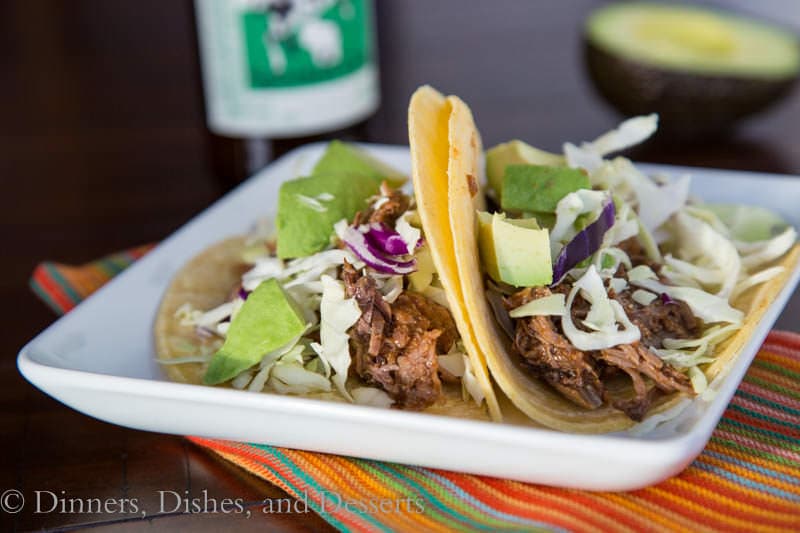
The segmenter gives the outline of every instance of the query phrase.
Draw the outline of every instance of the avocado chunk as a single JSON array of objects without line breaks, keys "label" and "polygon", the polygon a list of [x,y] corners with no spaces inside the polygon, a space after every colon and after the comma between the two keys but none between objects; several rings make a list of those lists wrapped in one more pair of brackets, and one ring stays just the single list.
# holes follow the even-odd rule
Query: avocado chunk
[{"label": "avocado chunk", "polygon": [[540,228],[535,218],[523,219],[506,219],[505,214],[478,212],[479,228],[479,243],[481,259],[488,275],[495,281],[502,282],[518,287],[530,287],[552,284],[553,274],[548,230]]},{"label": "avocado chunk", "polygon": [[564,196],[579,189],[590,189],[589,177],[582,170],[565,167],[560,167],[536,165],[511,165],[506,167],[503,179],[503,189],[506,193],[501,196],[501,208],[507,212],[535,212],[554,213],[558,203]]},{"label": "avocado chunk", "polygon": [[737,120],[766,108],[789,92],[800,71],[800,48],[797,37],[781,28],[723,11],[684,5],[627,2],[608,5],[593,12],[587,20],[584,35],[586,64],[591,78],[600,94],[613,106],[627,116],[658,112],[660,117],[660,131],[672,137],[693,138],[726,130]]},{"label": "avocado chunk", "polygon": [[376,181],[378,185],[385,180],[391,186],[395,188],[401,186],[407,181],[407,177],[402,173],[371,156],[363,150],[353,145],[336,140],[330,142],[322,156],[313,169],[312,174],[324,174],[331,173],[366,176]]},{"label": "avocado chunk", "polygon": [[285,182],[280,188],[276,220],[277,232],[277,255],[281,258],[305,257],[325,249],[330,245],[334,224],[343,219],[351,220],[357,212],[367,207],[369,198],[378,193],[379,184],[375,179],[362,174],[335,172],[331,171]]},{"label": "avocado chunk", "polygon": [[260,362],[264,355],[285,346],[304,332],[307,326],[303,314],[289,295],[285,293],[279,283],[274,278],[263,282],[250,294],[230,325],[224,344],[213,357],[204,377],[204,384],[213,385],[230,380],[243,371]]},{"label": "avocado chunk", "polygon": [[503,182],[506,166],[514,164],[524,164],[558,166],[562,166],[566,163],[564,157],[538,149],[520,140],[513,140],[493,147],[486,152],[486,173],[489,186],[494,192],[496,198],[499,202],[502,196]]}]

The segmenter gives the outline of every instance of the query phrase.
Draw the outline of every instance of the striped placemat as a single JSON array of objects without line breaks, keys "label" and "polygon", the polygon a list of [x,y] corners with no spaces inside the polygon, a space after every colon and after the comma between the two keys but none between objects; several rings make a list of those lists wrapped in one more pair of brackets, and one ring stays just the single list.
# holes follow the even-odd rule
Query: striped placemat
[{"label": "striped placemat", "polygon": [[[767,338],[703,453],[681,474],[650,488],[624,493],[609,493],[568,490],[474,475],[253,444],[189,437],[190,441],[279,486],[342,531],[520,531],[543,530],[591,531],[800,531],[800,334],[773,331]],[[31,288],[58,313],[64,313],[149,249],[141,247],[77,267],[55,263],[41,263],[31,278]]]}]

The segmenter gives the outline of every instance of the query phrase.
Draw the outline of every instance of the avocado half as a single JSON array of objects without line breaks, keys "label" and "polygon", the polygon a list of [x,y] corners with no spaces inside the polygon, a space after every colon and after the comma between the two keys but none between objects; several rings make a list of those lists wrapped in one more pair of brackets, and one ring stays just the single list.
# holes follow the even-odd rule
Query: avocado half
[{"label": "avocado half", "polygon": [[729,13],[686,5],[626,2],[607,6],[594,11],[587,20],[584,35],[585,59],[590,76],[600,94],[616,109],[627,116],[657,112],[660,116],[660,130],[675,138],[689,139],[726,132],[737,120],[763,110],[789,93],[800,72],[800,46],[795,35],[783,29]]}]

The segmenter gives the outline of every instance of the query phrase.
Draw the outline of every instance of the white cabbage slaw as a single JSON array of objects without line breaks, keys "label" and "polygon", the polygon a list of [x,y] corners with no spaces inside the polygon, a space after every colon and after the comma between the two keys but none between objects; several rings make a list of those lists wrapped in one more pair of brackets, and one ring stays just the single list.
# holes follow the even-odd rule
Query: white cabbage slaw
[{"label": "white cabbage slaw", "polygon": [[[605,201],[611,195],[617,207],[614,225],[607,231],[599,248],[591,258],[569,271],[566,277],[574,283],[565,303],[556,305],[553,295],[529,302],[510,312],[510,316],[560,315],[564,334],[577,349],[596,350],[638,340],[641,332],[627,317],[621,305],[606,296],[608,287],[618,293],[632,285],[632,299],[639,305],[648,306],[660,299],[683,301],[704,324],[700,337],[688,340],[665,339],[662,348],[648,347],[661,358],[686,371],[696,391],[701,392],[708,385],[699,365],[711,362],[715,346],[734,333],[744,321],[744,313],[730,304],[744,292],[781,274],[783,267],[768,265],[786,253],[797,240],[797,231],[768,210],[755,207],[693,204],[689,194],[691,179],[687,174],[672,180],[664,176],[649,177],[623,156],[605,160],[607,155],[642,142],[656,131],[658,119],[655,114],[626,120],[617,128],[592,141],[580,144],[564,143],[563,152],[568,166],[582,169],[588,174],[592,189],[581,189],[568,194],[557,203],[555,223],[550,233],[553,258],[578,233],[577,220],[584,227],[599,217]],[[649,260],[663,264],[659,276],[645,265],[633,267],[627,253],[615,246],[631,237],[637,237]],[[579,329],[572,320],[571,309],[578,294],[590,304],[588,316]],[[614,276],[621,264],[627,269],[628,281]]]}]

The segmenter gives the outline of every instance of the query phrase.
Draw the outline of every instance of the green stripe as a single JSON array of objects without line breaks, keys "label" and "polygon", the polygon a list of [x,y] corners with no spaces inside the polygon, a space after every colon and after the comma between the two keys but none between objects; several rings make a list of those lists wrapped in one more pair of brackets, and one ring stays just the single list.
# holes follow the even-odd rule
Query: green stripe
[{"label": "green stripe", "polygon": [[744,381],[752,383],[758,386],[783,395],[789,396],[796,399],[800,399],[800,393],[791,390],[776,383],[771,382],[758,377],[747,375]]},{"label": "green stripe", "polygon": [[[270,446],[266,446],[251,444],[279,458],[283,464],[287,467],[299,478],[304,480],[309,486],[313,487],[321,494],[329,495],[333,494],[340,498],[341,495],[328,491],[321,486],[318,481],[307,475],[307,473],[300,468],[292,461],[276,448]],[[346,511],[358,517],[364,521],[387,533],[391,533],[391,530],[375,518],[360,510],[347,507]],[[321,511],[324,520],[331,515],[325,510]]]},{"label": "green stripe", "polygon": [[[361,464],[362,468],[373,476],[381,480],[382,483],[390,485],[395,490],[407,497],[412,497],[419,498],[419,494],[409,486],[402,483],[400,479],[386,474],[378,469],[373,461],[361,460],[356,460]],[[454,522],[445,515],[441,513],[436,509],[426,505],[423,509],[423,513],[432,519],[440,523],[444,523],[451,527],[456,527],[460,525],[456,522]]]},{"label": "green stripe", "polygon": [[790,370],[780,365],[767,361],[757,359],[753,362],[757,366],[766,368],[784,376],[789,377],[795,380],[800,380],[800,373]]},{"label": "green stripe", "polygon": [[749,432],[758,434],[760,440],[785,440],[794,444],[798,442],[797,438],[770,430],[747,425],[739,421],[726,418],[720,420],[719,425],[724,425],[733,426],[737,429],[731,429],[735,432]]},{"label": "green stripe", "polygon": [[105,258],[95,262],[93,265],[99,268],[106,274],[110,277],[113,277],[120,272],[125,269],[128,265],[121,266],[116,262],[110,258]]},{"label": "green stripe", "polygon": [[800,410],[794,409],[775,402],[745,391],[740,390],[736,392],[737,396],[749,399],[768,406],[794,416],[800,417]]},{"label": "green stripe", "polygon": [[[376,468],[386,471],[391,475],[412,487],[414,490],[445,515],[450,515],[458,528],[463,529],[466,525],[470,525],[474,528],[485,529],[489,526],[474,520],[448,505],[435,495],[426,487],[420,484],[408,476],[408,468],[401,465],[396,465],[385,463],[375,463]],[[465,508],[465,502],[460,502],[460,507]],[[496,522],[500,525],[508,525],[504,522]]]},{"label": "green stripe", "polygon": [[800,429],[800,427],[796,424],[778,419],[767,415],[762,414],[742,406],[732,403],[727,408],[738,411],[758,419],[797,430]]},{"label": "green stripe", "polygon": [[53,280],[65,293],[72,301],[76,305],[82,301],[82,297],[75,291],[73,287],[62,275],[57,267],[50,263],[45,263],[44,267],[48,274]]},{"label": "green stripe", "polygon": [[[319,504],[309,500],[308,502],[312,509],[322,518],[336,527],[341,531],[346,531],[346,526],[335,517],[327,513],[322,513]],[[260,463],[271,472],[274,477],[282,481],[287,486],[291,488],[293,492],[299,496],[303,493],[298,487],[287,478],[282,475],[277,469],[264,462]],[[281,461],[281,463],[285,465],[287,461]],[[245,445],[250,446],[250,443]],[[270,452],[264,452],[268,454]]]},{"label": "green stripe", "polygon": [[732,440],[712,435],[711,441],[741,452],[746,455],[753,455],[760,458],[769,459],[773,461],[787,466],[794,467],[800,466],[800,462],[789,459],[778,455],[744,446]]},{"label": "green stripe", "polygon": [[796,453],[800,452],[800,444],[797,439],[788,438],[785,440],[772,438],[748,429],[733,427],[728,427],[728,430],[736,434],[756,440],[767,446],[787,451],[792,453]]}]

